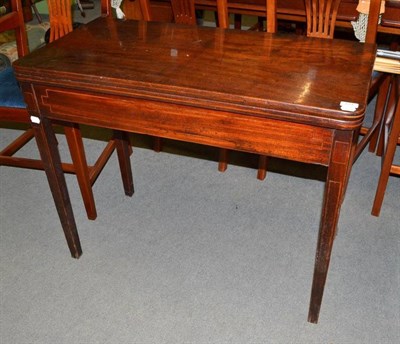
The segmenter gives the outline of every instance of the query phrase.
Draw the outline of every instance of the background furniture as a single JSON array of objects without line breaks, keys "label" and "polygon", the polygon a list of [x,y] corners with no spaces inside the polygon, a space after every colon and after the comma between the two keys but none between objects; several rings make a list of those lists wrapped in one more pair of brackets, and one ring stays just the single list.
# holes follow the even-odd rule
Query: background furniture
[{"label": "background furniture", "polygon": [[[399,97],[400,93],[399,88],[399,76],[393,74],[395,69],[391,68],[390,59],[386,63],[382,63],[386,59],[382,59],[375,67],[374,76],[380,75],[382,82],[374,84],[374,77],[371,86],[371,90],[378,88],[378,92],[374,117],[374,121],[370,127],[363,126],[360,131],[365,137],[360,141],[356,154],[356,158],[365,145],[367,140],[371,140],[369,150],[383,156],[381,170],[371,214],[375,216],[379,216],[386,188],[390,174],[400,175],[400,167],[393,163],[396,147],[399,143],[400,112]],[[382,23],[379,25],[380,9],[380,0],[371,0],[368,21],[368,25],[366,35],[366,43],[373,43],[377,40],[378,28],[385,22],[382,15]],[[400,16],[385,21],[391,26],[391,33],[400,37]],[[399,61],[392,60],[394,65]]]},{"label": "background furniture", "polygon": [[66,0],[48,0],[48,5],[50,20],[50,33],[49,42],[56,40],[73,31],[71,5],[70,1]]},{"label": "background furniture", "polygon": [[[293,23],[306,23],[306,16],[305,6],[303,0],[277,0],[277,19]],[[250,15],[258,17],[265,17],[265,0],[230,0],[228,3],[229,12],[241,15]],[[394,29],[399,27],[398,19],[400,16],[400,6],[399,1],[393,0],[386,0],[386,11],[382,18],[382,22],[378,28],[378,33],[392,33]],[[343,28],[352,30],[351,21],[357,20],[358,14],[356,8],[358,4],[358,0],[342,0],[338,10],[336,25],[337,28]],[[152,0],[151,5],[153,13],[153,17],[158,21],[170,21],[172,17],[172,13],[170,0]],[[124,1],[123,6],[124,12],[129,19],[136,19],[140,17],[139,0],[133,0],[129,1]],[[195,8],[201,10],[216,11],[216,0],[195,0]]]},{"label": "background furniture", "polygon": [[[380,155],[382,154],[382,142],[378,148],[379,137],[383,138],[381,129],[383,126],[385,109],[387,102],[387,96],[389,91],[390,77],[387,73],[380,71],[374,71],[372,76],[370,88],[369,101],[371,101],[376,95],[376,105],[373,122],[368,126],[364,124],[360,130],[360,134],[364,136],[358,145],[355,155],[355,161],[369,142],[369,152],[376,152]],[[381,4],[381,0],[371,0],[368,18],[368,23],[365,41],[367,43],[377,43],[379,29],[382,25],[379,21]],[[400,11],[397,20],[392,20],[389,22],[391,27],[390,33],[394,39],[392,42],[394,42],[400,38]],[[396,48],[397,44],[392,44],[392,48]]]},{"label": "background furniture", "polygon": [[[73,163],[63,163],[62,167],[65,172],[76,174],[89,220],[94,220],[97,216],[92,187],[102,169],[115,148],[113,139],[108,143],[94,165],[88,166],[85,155],[82,137],[78,126],[74,125],[63,126],[70,151]],[[5,72],[1,73],[0,119],[6,122],[30,124],[30,119],[20,90],[12,69],[8,68]],[[0,151],[0,165],[38,169],[44,169],[42,160],[14,156],[20,149],[34,137],[34,130],[29,127],[26,131],[6,147]],[[0,17],[0,31],[14,29],[16,38],[19,56],[24,56],[29,52],[22,9],[20,0],[12,0],[13,11],[4,16]],[[49,0],[49,8],[51,25],[52,41],[63,36],[72,31],[71,8],[69,0]]]},{"label": "background furniture", "polygon": [[338,11],[341,0],[331,0],[321,1],[309,0],[305,0],[307,31],[307,37],[328,38],[333,38],[335,29],[337,14],[338,16]]},{"label": "background furniture", "polygon": [[192,0],[171,0],[171,4],[172,10],[174,17],[174,22],[184,24],[195,25],[197,24],[196,19],[194,1]]},{"label": "background furniture", "polygon": [[42,0],[26,0],[27,5],[29,5],[34,13],[39,23],[42,23],[42,18],[36,6],[36,2],[40,1]]},{"label": "background furniture", "polygon": [[78,8],[82,16],[84,17],[86,16],[85,11],[85,9],[93,9],[94,7],[95,6],[93,1],[89,0],[75,0]]},{"label": "background furniture", "polygon": [[400,143],[400,75],[393,75],[389,94],[388,105],[386,109],[384,126],[383,126],[381,135],[385,134],[384,148],[381,171],[371,213],[375,216],[379,216],[390,174],[400,176],[400,166],[395,164],[394,163],[394,159],[396,148]]}]

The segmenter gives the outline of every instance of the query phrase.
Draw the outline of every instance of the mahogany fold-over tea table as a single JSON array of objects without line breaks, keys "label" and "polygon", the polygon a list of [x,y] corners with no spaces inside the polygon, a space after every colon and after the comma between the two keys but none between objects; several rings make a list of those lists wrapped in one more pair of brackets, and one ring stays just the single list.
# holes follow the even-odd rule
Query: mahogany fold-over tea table
[{"label": "mahogany fold-over tea table", "polygon": [[15,70],[22,87],[51,189],[71,254],[77,259],[81,254],[81,247],[52,125],[54,121],[68,125],[83,124],[114,129],[125,192],[128,196],[133,194],[133,188],[127,132],[144,134],[326,166],[327,172],[308,320],[317,322],[341,205],[352,165],[352,157],[366,107],[369,83],[376,51],[375,45],[338,40],[313,39],[289,34],[273,34],[136,21],[119,21],[112,18],[99,18],[51,44],[30,54],[16,62]]}]

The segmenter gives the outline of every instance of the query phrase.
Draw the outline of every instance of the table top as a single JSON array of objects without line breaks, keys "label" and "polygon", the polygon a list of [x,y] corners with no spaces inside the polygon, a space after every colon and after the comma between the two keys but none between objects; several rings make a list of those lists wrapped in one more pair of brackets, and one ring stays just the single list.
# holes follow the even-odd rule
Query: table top
[{"label": "table top", "polygon": [[[22,81],[50,84],[77,89],[152,99],[253,115],[280,118],[287,116],[298,122],[312,122],[318,125],[353,129],[361,124],[366,105],[370,78],[376,51],[375,45],[339,40],[316,39],[290,34],[277,34],[187,26],[165,23],[133,21],[120,21],[110,18],[100,18],[77,29],[70,34],[26,56],[14,64],[17,76]],[[342,110],[341,101],[358,104],[358,108],[354,111]]]}]

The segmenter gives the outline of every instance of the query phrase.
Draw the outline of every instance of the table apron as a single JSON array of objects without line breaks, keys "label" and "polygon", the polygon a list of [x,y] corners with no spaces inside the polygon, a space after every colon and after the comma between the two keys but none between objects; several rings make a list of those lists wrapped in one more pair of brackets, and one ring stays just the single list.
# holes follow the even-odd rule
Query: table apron
[{"label": "table apron", "polygon": [[[191,106],[160,101],[97,93],[79,92],[64,88],[48,87],[41,85],[33,85],[36,101],[28,101],[28,108],[31,112],[55,120],[89,125],[114,129],[218,147],[266,155],[315,164],[328,165],[333,141],[334,129],[293,122],[224,111],[201,107]],[[29,95],[25,93],[25,98],[29,100]]]}]

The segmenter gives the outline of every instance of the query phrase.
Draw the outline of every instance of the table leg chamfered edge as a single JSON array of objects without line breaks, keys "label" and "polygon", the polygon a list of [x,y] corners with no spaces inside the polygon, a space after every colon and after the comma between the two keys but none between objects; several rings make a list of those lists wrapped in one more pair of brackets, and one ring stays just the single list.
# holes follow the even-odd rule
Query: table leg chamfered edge
[{"label": "table leg chamfered edge", "polygon": [[352,164],[352,155],[354,154],[355,138],[354,132],[350,131],[336,131],[334,136],[333,147],[327,173],[319,234],[318,238],[314,270],[308,319],[309,322],[314,323],[318,322],[319,315],[323,294],[328,272],[332,250],[342,202]]},{"label": "table leg chamfered edge", "polygon": [[55,203],[64,232],[72,257],[77,258],[81,257],[82,251],[81,246],[73,212],[63,171],[61,165],[61,161],[53,128],[50,122],[47,118],[41,118],[39,123],[33,123],[32,125],[34,129],[37,143],[49,184]]},{"label": "table leg chamfered edge", "polygon": [[24,94],[24,97],[27,107],[38,148],[51,191],[64,233],[72,258],[79,258],[82,254],[82,249],[70,200],[60,156],[58,149],[58,144],[53,127],[50,120],[40,115],[39,106],[37,100],[37,95],[34,87],[28,83],[21,83],[21,87]]}]

